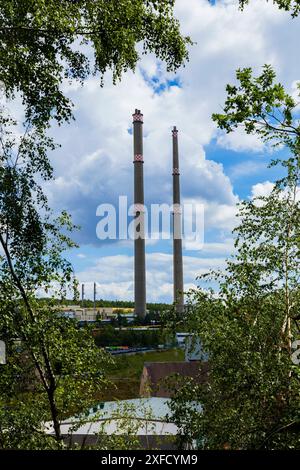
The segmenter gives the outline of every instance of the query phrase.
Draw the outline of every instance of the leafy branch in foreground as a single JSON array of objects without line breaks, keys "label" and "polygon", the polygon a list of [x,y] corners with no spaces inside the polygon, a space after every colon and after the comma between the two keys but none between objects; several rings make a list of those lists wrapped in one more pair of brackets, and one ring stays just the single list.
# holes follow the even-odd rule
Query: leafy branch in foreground
[{"label": "leafy branch in foreground", "polygon": [[236,85],[227,85],[226,89],[227,93],[227,97],[224,106],[223,113],[217,113],[213,114],[213,120],[217,122],[219,128],[225,130],[228,134],[238,127],[242,127],[249,134],[257,134],[263,141],[268,142],[275,147],[281,145],[288,146],[294,155],[300,152],[300,128],[296,116],[298,103],[285,91],[283,85],[279,83],[275,83],[276,74],[270,65],[264,65],[262,74],[257,77],[253,77],[251,68],[238,69],[236,76],[239,83]]},{"label": "leafy branch in foreground", "polygon": [[[280,10],[288,11],[290,12],[293,18],[298,16],[300,12],[300,1],[298,0],[272,0],[274,4],[278,6]],[[250,0],[239,0],[239,2],[241,9],[245,9],[243,8],[250,3]]]},{"label": "leafy branch in foreground", "polygon": [[62,88],[64,79],[73,79],[83,81],[91,72],[95,73],[99,72],[102,78],[107,70],[112,70],[114,81],[120,79],[123,72],[134,70],[140,57],[137,46],[141,43],[143,53],[154,53],[156,57],[166,62],[168,70],[175,70],[188,59],[187,45],[192,43],[190,39],[181,36],[179,23],[174,17],[174,0],[79,0],[75,2],[67,0],[0,0],[0,81],[8,98],[14,97],[16,93],[20,92],[25,106],[27,119],[41,120],[46,124],[53,116],[60,122],[71,117],[71,105]]},{"label": "leafy branch in foreground", "polygon": [[[299,448],[300,401],[299,396],[300,367],[292,362],[292,343],[299,338],[300,330],[299,319],[300,297],[299,281],[300,273],[300,205],[295,189],[299,187],[299,171],[291,163],[290,170],[294,177],[294,185],[289,184],[283,189],[276,185],[270,195],[241,203],[240,212],[240,226],[235,230],[237,253],[228,261],[225,272],[210,273],[203,278],[218,285],[218,290],[199,289],[190,293],[190,304],[185,320],[185,329],[201,339],[204,350],[208,353],[210,370],[208,383],[203,386],[187,382],[175,395],[172,405],[174,418],[185,439],[198,441],[199,446],[211,449],[222,448],[244,449],[275,448]],[[198,401],[204,410],[199,414],[191,405]]]},{"label": "leafy branch in foreground", "polygon": [[[71,266],[63,256],[64,250],[75,246],[67,234],[73,227],[69,217],[65,212],[55,220],[51,214],[42,185],[53,177],[47,153],[55,148],[55,143],[45,134],[53,118],[60,124],[72,117],[72,105],[64,91],[65,80],[76,80],[82,82],[91,74],[99,73],[101,86],[106,71],[111,70],[115,83],[126,70],[134,70],[142,53],[154,53],[157,58],[166,62],[168,70],[175,70],[188,59],[187,47],[191,40],[181,36],[179,23],[174,16],[174,0],[48,0],[0,0],[0,87],[8,104],[15,98],[21,97],[25,114],[23,127],[9,118],[3,108],[0,112],[0,337],[6,341],[8,362],[0,371],[0,448],[62,448],[61,420],[72,413],[86,409],[106,385],[104,372],[108,357],[95,346],[91,333],[59,315],[59,307],[54,301],[40,302],[36,300],[37,294],[63,298],[71,291],[76,289],[76,280]],[[52,421],[54,432],[53,437],[45,435],[43,425],[46,421]]]},{"label": "leafy branch in foreground", "polygon": [[[51,178],[52,171],[45,153],[55,146],[39,127],[29,124],[21,137],[16,131],[16,125],[3,111],[0,120],[0,141],[1,151],[0,176],[0,338],[6,342],[7,364],[0,367],[0,448],[57,448],[62,446],[61,420],[75,411],[81,411],[92,405],[95,398],[107,384],[104,372],[105,366],[109,360],[104,351],[96,347],[91,332],[87,329],[79,329],[76,323],[61,316],[55,298],[63,298],[77,288],[71,264],[62,255],[64,250],[76,246],[65,233],[73,227],[68,215],[64,213],[54,220],[41,187],[37,182],[38,173],[44,181]],[[52,292],[53,300],[46,303],[38,302],[36,298],[39,292]],[[54,436],[45,436],[43,425],[48,421],[53,423]]]},{"label": "leafy branch in foreground", "polygon": [[[200,278],[218,285],[216,289],[200,288],[190,292],[190,303],[186,312],[184,328],[196,337],[200,338],[204,349],[209,354],[209,382],[203,386],[188,382],[177,392],[172,402],[173,418],[187,441],[196,440],[199,447],[212,449],[221,448],[244,449],[283,449],[300,447],[300,403],[299,396],[300,366],[292,361],[293,342],[299,338],[300,330],[299,318],[300,300],[299,280],[300,276],[300,201],[299,196],[300,178],[299,131],[294,100],[286,93],[282,86],[274,83],[275,75],[270,67],[265,67],[260,77],[254,79],[250,69],[240,70],[237,75],[241,85],[227,87],[228,95],[223,114],[213,115],[220,128],[230,132],[240,125],[250,133],[255,133],[272,144],[286,145],[290,151],[290,157],[284,160],[273,161],[272,165],[281,164],[283,168],[283,177],[275,183],[270,194],[241,202],[239,210],[240,225],[235,229],[236,241],[236,253],[227,262],[225,272],[211,272]],[[203,405],[201,414],[192,407],[195,401]]]}]

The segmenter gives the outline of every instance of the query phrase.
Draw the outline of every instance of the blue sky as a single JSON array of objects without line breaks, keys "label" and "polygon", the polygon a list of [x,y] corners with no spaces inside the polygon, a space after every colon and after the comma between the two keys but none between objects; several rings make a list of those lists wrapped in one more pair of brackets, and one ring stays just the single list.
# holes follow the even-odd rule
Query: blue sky
[{"label": "blue sky", "polygon": [[[135,108],[141,109],[144,115],[144,147],[145,197],[147,203],[171,203],[172,191],[171,129],[174,124],[179,130],[182,200],[203,203],[205,208],[205,243],[201,250],[184,250],[184,273],[186,289],[195,285],[195,277],[211,268],[222,268],[233,247],[231,231],[236,224],[236,205],[239,200],[266,193],[279,170],[268,170],[267,166],[273,155],[258,139],[239,132],[228,136],[220,133],[211,119],[211,114],[220,110],[225,98],[225,85],[234,81],[235,71],[238,67],[251,66],[258,74],[265,62],[274,65],[279,79],[291,92],[300,76],[297,41],[300,20],[292,20],[288,14],[261,0],[253,0],[243,13],[239,11],[235,0],[220,0],[211,4],[206,0],[176,0],[176,15],[181,23],[183,33],[190,35],[196,43],[190,50],[190,62],[175,74],[166,73],[164,66],[151,55],[142,59],[135,73],[128,72],[117,86],[112,85],[110,73],[106,78],[104,88],[100,88],[97,77],[90,78],[83,87],[66,83],[63,88],[74,103],[75,122],[54,131],[56,140],[63,145],[51,157],[57,179],[45,186],[51,205],[56,211],[66,209],[71,213],[75,223],[81,224],[81,231],[75,236],[81,248],[68,253],[80,282],[86,282],[86,296],[92,296],[92,283],[97,281],[99,298],[133,300],[133,242],[103,242],[96,238],[96,207],[102,203],[116,203],[118,195],[127,195],[132,202],[133,182],[131,116]],[[172,246],[169,240],[147,243],[147,301],[172,301]]]}]

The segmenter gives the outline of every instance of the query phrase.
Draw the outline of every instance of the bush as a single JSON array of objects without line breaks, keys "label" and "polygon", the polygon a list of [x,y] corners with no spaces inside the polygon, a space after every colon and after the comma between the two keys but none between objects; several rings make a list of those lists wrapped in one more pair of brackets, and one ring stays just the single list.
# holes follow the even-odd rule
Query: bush
[{"label": "bush", "polygon": [[95,334],[95,341],[96,345],[100,347],[111,346],[117,346],[140,347],[157,347],[161,342],[161,332],[156,330],[138,331],[140,330],[117,330],[110,326],[106,326],[99,330]]}]

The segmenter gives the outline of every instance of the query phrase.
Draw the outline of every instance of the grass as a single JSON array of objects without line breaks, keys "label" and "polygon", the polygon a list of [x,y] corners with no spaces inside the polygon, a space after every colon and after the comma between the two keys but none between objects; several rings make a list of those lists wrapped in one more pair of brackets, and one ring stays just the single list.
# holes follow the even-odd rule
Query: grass
[{"label": "grass", "polygon": [[110,380],[115,385],[108,388],[105,393],[97,398],[101,401],[106,401],[130,399],[139,397],[140,380],[143,368],[145,362],[179,362],[184,360],[184,352],[180,349],[173,349],[165,351],[158,351],[142,353],[131,355],[114,356],[115,364],[108,369],[107,373]]}]

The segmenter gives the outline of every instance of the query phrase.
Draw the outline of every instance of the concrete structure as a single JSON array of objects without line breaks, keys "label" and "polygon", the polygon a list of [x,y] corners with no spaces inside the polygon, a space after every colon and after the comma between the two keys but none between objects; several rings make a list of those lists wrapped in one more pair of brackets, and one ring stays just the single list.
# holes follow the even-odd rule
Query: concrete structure
[{"label": "concrete structure", "polygon": [[191,335],[191,333],[181,332],[177,332],[175,333],[177,344],[177,345],[183,349],[185,349],[186,339],[187,338]]},{"label": "concrete structure", "polygon": [[85,286],[86,285],[82,284],[82,290],[81,294],[82,302],[82,308],[84,307],[84,303],[85,291]]},{"label": "concrete structure", "polygon": [[0,340],[0,364],[6,364],[6,346],[4,341],[2,340]]},{"label": "concrete structure", "polygon": [[190,336],[186,338],[185,349],[185,359],[187,362],[198,361],[208,361],[208,354],[203,351],[202,344],[200,338],[193,335],[190,335]]},{"label": "concrete structure", "polygon": [[151,363],[145,363],[142,373],[140,385],[140,397],[159,397],[170,398],[176,389],[180,387],[180,381],[172,381],[172,386],[168,387],[168,378],[175,376],[192,378],[197,383],[206,383],[208,376],[208,362],[193,361],[195,362],[167,362],[161,363],[157,362]]},{"label": "concrete structure", "polygon": [[61,310],[64,315],[70,318],[73,318],[80,322],[96,322],[97,319],[104,320],[110,320],[117,317],[118,313],[121,313],[126,319],[127,317],[128,322],[133,321],[133,309],[129,308],[105,307],[87,308],[83,308],[77,305],[69,305],[71,306],[62,307]]},{"label": "concrete structure", "polygon": [[180,182],[179,161],[178,138],[178,131],[175,126],[172,131],[173,153],[173,230],[173,272],[174,294],[174,302],[176,305],[176,309],[178,313],[182,313],[184,309],[184,297],[183,293],[184,289],[183,282],[183,271],[182,248],[182,218],[180,202]]},{"label": "concrete structure", "polygon": [[202,345],[200,338],[193,334],[189,333],[185,333],[177,332],[176,335],[177,345],[185,351],[185,361],[188,362],[197,361],[201,361],[208,362],[208,354],[203,350]]},{"label": "concrete structure", "polygon": [[94,307],[95,313],[96,311],[96,299],[97,291],[96,282],[94,282],[93,295]]},{"label": "concrete structure", "polygon": [[[90,410],[84,417],[84,422],[77,428],[71,434],[71,430],[79,419],[75,417],[69,418],[61,423],[61,431],[65,442],[69,442],[88,445],[95,445],[105,439],[105,435],[129,435],[133,430],[144,449],[155,448],[167,449],[174,448],[174,441],[179,430],[174,423],[168,422],[167,415],[172,413],[169,407],[169,400],[161,398],[147,398],[143,399],[137,399],[100,403]],[[48,434],[54,434],[52,423],[45,423],[45,432]]]},{"label": "concrete structure", "polygon": [[135,230],[134,253],[134,284],[135,312],[139,318],[144,318],[146,314],[146,279],[145,256],[144,210],[144,191],[143,168],[143,115],[137,108],[133,116],[134,157],[134,193],[135,215]]}]

